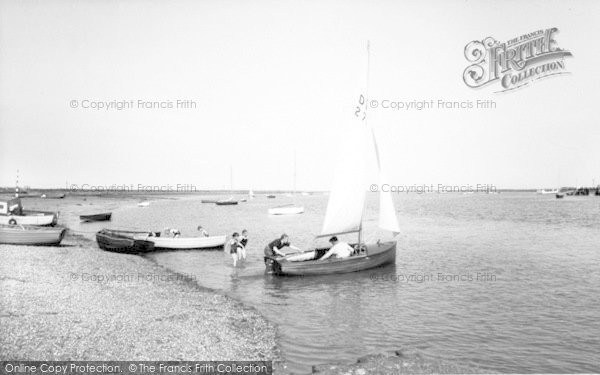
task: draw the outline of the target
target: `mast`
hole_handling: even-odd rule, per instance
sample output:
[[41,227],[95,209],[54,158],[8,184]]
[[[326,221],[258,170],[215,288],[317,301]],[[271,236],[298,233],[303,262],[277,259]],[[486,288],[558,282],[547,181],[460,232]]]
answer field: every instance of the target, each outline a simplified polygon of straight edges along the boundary
[[[370,67],[370,42],[371,41],[367,40],[367,59],[366,82],[366,88],[365,93],[364,104],[365,118],[364,116],[365,127],[369,126],[367,120],[368,122],[367,110],[368,106],[367,102],[369,97],[369,89]],[[358,234],[358,245],[360,250],[362,235],[362,224],[364,213],[364,206],[363,211],[360,222]],[[365,203],[366,206],[366,200]],[[367,251],[367,249],[364,250]]]

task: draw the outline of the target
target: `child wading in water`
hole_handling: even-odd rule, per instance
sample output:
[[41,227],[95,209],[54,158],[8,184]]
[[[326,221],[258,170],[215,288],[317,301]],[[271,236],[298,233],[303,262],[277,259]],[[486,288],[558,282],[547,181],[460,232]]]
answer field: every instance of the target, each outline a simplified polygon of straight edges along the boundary
[[242,246],[239,242],[239,234],[236,232],[234,232],[230,241],[229,240],[230,253],[232,257],[233,261],[233,266],[236,267],[238,258],[238,248]]
[[239,243],[240,245],[238,251],[238,259],[241,260],[243,259],[245,262],[246,258],[246,248],[248,241],[248,232],[245,228],[242,232],[241,239],[240,237]]

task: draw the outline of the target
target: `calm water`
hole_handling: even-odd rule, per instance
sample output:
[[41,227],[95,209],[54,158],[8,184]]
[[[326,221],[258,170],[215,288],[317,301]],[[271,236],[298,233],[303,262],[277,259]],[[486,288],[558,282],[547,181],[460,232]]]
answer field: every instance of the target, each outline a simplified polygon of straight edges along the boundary
[[[202,205],[199,199],[154,202],[149,208],[132,208],[116,212],[111,225],[158,229],[175,226],[184,233],[193,233],[196,226],[202,223],[213,235],[246,229],[250,231],[249,258],[243,267],[233,269],[229,256],[220,251],[189,251],[154,253],[150,258],[174,271],[197,275],[199,284],[219,290],[256,308],[279,326],[283,353],[293,371],[308,372],[312,364],[353,360],[365,354],[395,349],[416,351],[428,360],[455,363],[494,372],[600,372],[600,197],[573,197],[562,200],[530,193],[505,193],[500,195],[454,194],[401,195],[394,197],[403,234],[398,236],[397,264],[382,269],[328,277],[281,278],[265,275],[262,257],[264,245],[283,232],[289,233],[294,244],[300,247],[315,246],[313,235],[320,231],[327,200],[326,196],[305,196],[271,199],[260,197],[237,206]],[[306,214],[287,217],[268,217],[267,207],[290,202],[305,205]],[[376,230],[376,199],[375,195],[369,197],[365,228],[367,239],[390,238]]]

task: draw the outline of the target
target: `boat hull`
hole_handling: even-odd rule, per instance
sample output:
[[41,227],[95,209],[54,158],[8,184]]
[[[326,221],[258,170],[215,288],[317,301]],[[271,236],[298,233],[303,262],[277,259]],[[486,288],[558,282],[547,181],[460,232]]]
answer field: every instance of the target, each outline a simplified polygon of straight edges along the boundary
[[96,233],[96,239],[99,246],[102,250],[120,253],[131,254],[146,253],[154,250],[154,244],[149,241],[134,238],[133,231],[131,234],[123,232],[107,230],[103,230]]
[[237,205],[238,203],[238,201],[218,201],[214,203],[217,205]]
[[11,225],[0,225],[0,244],[34,245],[43,245],[48,246],[55,245],[59,245],[66,233],[66,228],[50,228],[33,226]]
[[112,213],[101,213],[103,214],[85,215],[80,215],[80,220],[84,222],[91,222],[106,221],[110,221],[111,219]]
[[368,244],[366,254],[354,255],[348,258],[329,258],[325,260],[318,260],[294,262],[289,261],[285,258],[273,259],[272,269],[275,274],[283,276],[298,276],[321,275],[356,272],[382,266],[386,264],[394,263],[396,258],[396,241]]
[[24,211],[22,215],[0,215],[0,224],[13,225],[24,225],[47,226],[53,226],[57,224],[58,219],[56,214],[47,212],[37,211]]
[[289,215],[300,214],[304,213],[304,207],[300,206],[286,206],[282,207],[276,207],[268,209],[268,214],[271,215]]
[[[221,236],[201,237],[177,237],[173,238],[163,237],[153,237],[145,238],[145,240],[152,242],[155,250],[181,250],[204,249],[210,249],[223,248],[226,241],[226,235]],[[143,238],[137,237],[139,239]]]

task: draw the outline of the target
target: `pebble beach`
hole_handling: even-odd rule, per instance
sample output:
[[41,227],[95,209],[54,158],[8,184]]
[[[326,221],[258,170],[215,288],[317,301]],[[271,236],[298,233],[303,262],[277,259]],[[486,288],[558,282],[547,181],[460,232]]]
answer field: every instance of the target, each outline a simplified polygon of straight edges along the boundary
[[[223,295],[201,287],[194,278],[174,273],[141,256],[110,253],[100,250],[91,239],[69,232],[59,247],[47,247],[0,245],[0,323],[2,330],[0,337],[0,357],[5,359],[54,360],[267,360],[279,361],[279,355],[276,343],[276,327],[261,316],[257,311]],[[69,219],[75,206],[67,199],[61,202],[61,217]],[[43,208],[44,203],[36,202],[36,206]]]

